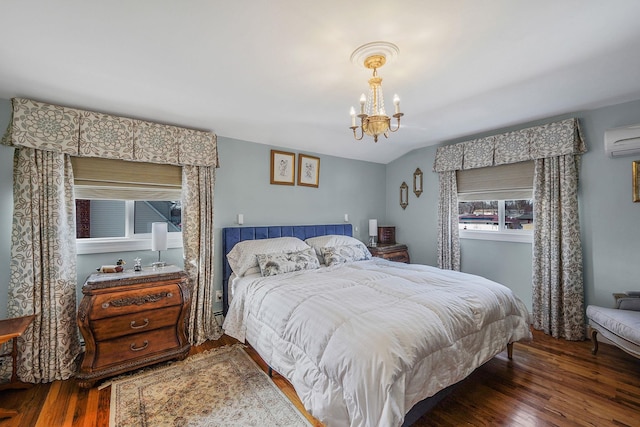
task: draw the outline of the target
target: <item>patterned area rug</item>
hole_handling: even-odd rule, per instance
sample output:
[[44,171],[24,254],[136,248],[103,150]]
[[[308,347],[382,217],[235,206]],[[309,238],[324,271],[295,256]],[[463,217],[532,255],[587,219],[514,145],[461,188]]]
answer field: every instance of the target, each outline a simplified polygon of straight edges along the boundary
[[140,426],[284,426],[289,427],[310,426],[307,420],[247,354],[239,344],[212,350],[160,368],[114,380],[111,387],[110,427]]

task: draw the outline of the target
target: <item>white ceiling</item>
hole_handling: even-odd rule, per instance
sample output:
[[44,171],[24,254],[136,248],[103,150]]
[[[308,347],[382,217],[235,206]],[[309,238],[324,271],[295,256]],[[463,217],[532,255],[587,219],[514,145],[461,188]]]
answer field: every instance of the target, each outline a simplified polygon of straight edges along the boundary
[[[556,115],[640,99],[640,0],[422,0],[408,1],[198,0],[13,0],[0,3],[0,98],[24,97],[70,106],[213,131],[220,136],[279,146],[300,152],[313,152],[381,163],[389,162],[414,149],[455,138]],[[370,137],[356,143],[350,129],[349,107],[358,105],[359,94],[366,91],[370,71],[349,61],[351,53],[361,44],[381,40],[391,42],[400,47],[398,58],[380,69],[388,110],[392,112],[391,97],[398,92],[404,114],[401,130],[374,144]]]

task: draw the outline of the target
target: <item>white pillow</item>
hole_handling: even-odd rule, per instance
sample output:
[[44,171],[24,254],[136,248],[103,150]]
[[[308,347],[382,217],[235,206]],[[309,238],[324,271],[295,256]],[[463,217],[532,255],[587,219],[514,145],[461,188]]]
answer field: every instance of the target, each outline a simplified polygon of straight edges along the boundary
[[309,245],[315,249],[316,253],[320,260],[320,262],[324,264],[324,259],[323,255],[321,251],[322,248],[349,245],[364,245],[361,241],[352,237],[343,235],[325,235],[306,239],[305,242]]
[[279,238],[248,240],[238,242],[227,255],[227,259],[232,270],[237,276],[244,276],[249,270],[254,268],[260,271],[256,256],[257,254],[287,252],[294,252],[309,248],[307,244],[298,238],[292,237],[281,237]]

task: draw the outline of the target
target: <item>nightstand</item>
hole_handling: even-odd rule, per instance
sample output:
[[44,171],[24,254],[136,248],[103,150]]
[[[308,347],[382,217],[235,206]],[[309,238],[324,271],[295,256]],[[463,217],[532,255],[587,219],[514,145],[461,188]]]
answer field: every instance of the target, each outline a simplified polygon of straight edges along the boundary
[[77,321],[85,342],[86,348],[80,370],[76,377],[79,387],[89,388],[101,379],[174,358],[183,359],[191,349],[185,333],[185,317],[189,311],[191,294],[186,273],[175,265],[138,272],[128,270],[120,273],[93,273],[86,281],[82,289],[84,296],[80,304]]
[[410,263],[410,259],[407,247],[405,244],[400,244],[397,243],[393,244],[379,244],[374,247],[367,246],[369,250],[373,257],[378,257],[392,261],[402,262],[406,263]]

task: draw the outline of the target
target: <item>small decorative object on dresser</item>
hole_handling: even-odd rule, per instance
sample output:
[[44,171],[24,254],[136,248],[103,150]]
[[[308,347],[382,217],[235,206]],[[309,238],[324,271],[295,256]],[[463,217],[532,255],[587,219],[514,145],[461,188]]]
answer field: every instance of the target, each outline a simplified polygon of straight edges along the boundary
[[393,261],[408,263],[410,263],[410,260],[407,246],[403,244],[394,243],[396,244],[379,244],[375,247],[368,247],[369,250],[374,257],[378,257]]
[[378,244],[396,244],[395,235],[395,226],[378,226]]
[[191,294],[186,273],[176,266],[167,266],[159,270],[149,270],[142,272],[127,271],[113,274],[92,274],[86,281],[82,289],[84,296],[80,304],[77,320],[86,347],[80,371],[76,377],[80,387],[89,388],[101,379],[174,358],[184,359],[191,348],[185,333],[185,317],[189,310]]

